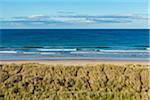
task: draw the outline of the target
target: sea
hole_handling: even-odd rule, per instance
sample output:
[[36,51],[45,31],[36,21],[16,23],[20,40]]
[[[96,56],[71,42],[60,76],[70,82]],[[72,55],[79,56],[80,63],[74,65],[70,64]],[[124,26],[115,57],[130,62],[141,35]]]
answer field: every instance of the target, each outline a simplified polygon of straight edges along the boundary
[[0,29],[0,60],[51,60],[78,59],[98,59],[107,60],[105,59],[114,60],[149,60],[150,55],[149,34],[149,29]]

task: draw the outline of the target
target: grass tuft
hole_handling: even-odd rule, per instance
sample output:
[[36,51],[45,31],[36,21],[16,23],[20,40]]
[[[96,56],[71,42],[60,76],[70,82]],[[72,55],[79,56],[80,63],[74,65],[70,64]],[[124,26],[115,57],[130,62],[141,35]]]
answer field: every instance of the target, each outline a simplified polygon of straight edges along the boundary
[[150,88],[150,70],[148,65],[112,65],[108,64],[94,65],[78,66],[48,65],[32,63],[28,64],[0,64],[0,100],[38,100],[93,100],[149,100]]

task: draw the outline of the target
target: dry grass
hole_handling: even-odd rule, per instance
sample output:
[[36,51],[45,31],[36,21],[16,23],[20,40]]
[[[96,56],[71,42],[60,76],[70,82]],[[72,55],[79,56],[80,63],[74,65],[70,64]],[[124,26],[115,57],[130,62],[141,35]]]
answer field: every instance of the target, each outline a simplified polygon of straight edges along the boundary
[[75,66],[70,66],[56,65],[58,66],[39,64],[19,64],[21,65],[13,64],[1,64],[0,67],[0,100],[148,100],[150,99],[148,95],[149,93],[150,95],[150,71],[147,65],[111,65],[105,64],[97,65]]

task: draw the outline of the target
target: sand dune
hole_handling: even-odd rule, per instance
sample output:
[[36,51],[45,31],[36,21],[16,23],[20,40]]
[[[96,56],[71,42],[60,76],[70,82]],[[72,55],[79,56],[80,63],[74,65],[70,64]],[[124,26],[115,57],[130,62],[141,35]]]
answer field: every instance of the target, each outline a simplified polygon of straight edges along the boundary
[[23,62],[19,62],[18,64],[0,64],[0,99],[9,100],[29,100],[27,99],[36,100],[91,100],[149,100],[150,88],[150,70],[148,65],[134,64],[122,65],[124,64],[115,65],[111,64],[87,65],[77,65],[74,61],[74,66],[68,65],[50,65],[33,63],[27,64],[19,64]]

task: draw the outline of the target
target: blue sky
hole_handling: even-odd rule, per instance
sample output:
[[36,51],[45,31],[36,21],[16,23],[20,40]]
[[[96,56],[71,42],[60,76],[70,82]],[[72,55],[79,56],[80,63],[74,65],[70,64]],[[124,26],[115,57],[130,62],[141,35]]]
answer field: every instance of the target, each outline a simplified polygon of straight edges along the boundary
[[148,28],[148,21],[149,17],[148,8],[148,0],[0,0],[0,24],[1,28]]

